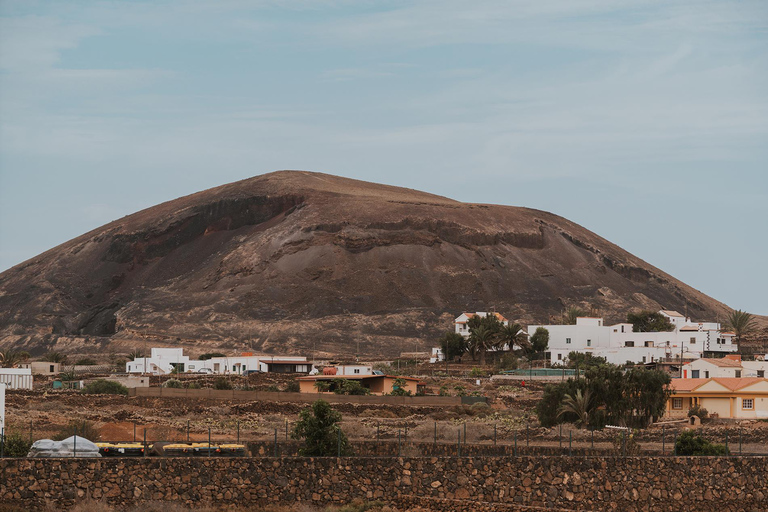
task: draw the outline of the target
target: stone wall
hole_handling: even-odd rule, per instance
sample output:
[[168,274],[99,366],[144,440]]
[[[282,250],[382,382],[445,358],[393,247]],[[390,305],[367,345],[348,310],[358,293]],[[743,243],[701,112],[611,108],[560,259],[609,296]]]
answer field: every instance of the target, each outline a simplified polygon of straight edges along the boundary
[[0,459],[0,503],[20,505],[28,509],[50,504],[62,509],[86,497],[116,505],[133,505],[147,501],[165,500],[197,505],[202,503],[227,504],[310,503],[318,505],[349,502],[354,499],[381,500],[400,507],[416,504],[434,511],[478,511],[520,510],[532,507],[567,510],[593,510],[642,511],[646,510],[736,512],[765,510],[767,495],[768,458],[756,457],[731,458],[641,457],[468,457],[378,458],[374,457],[324,458],[260,458],[227,459],[187,458],[93,459]]

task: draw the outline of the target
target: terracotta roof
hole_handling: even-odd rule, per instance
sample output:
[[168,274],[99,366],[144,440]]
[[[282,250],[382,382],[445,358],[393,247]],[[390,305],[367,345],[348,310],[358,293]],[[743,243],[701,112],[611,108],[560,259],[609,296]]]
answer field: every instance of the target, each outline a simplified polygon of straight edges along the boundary
[[700,327],[691,325],[687,325],[682,327],[678,330],[683,331],[698,331]]
[[725,358],[702,358],[699,360],[705,361],[711,364],[713,364],[719,367],[730,368],[738,368],[742,367],[741,361]]
[[[508,321],[504,316],[497,312],[493,312],[492,314],[494,314],[501,322]],[[467,312],[461,314],[465,315],[468,319],[470,319],[475,316],[476,316],[476,313],[465,313]],[[461,321],[456,321],[456,323],[465,323],[467,322]]]
[[670,387],[674,391],[690,391],[709,381],[712,379],[700,378],[672,378]]
[[767,381],[764,378],[751,377],[747,378],[716,378],[706,379],[702,378],[694,379],[679,379],[681,378],[672,379],[671,387],[674,392],[690,392],[711,381],[714,381],[732,391],[738,390],[758,382]]
[[661,313],[663,313],[671,317],[683,317],[683,315],[673,310],[661,310]]

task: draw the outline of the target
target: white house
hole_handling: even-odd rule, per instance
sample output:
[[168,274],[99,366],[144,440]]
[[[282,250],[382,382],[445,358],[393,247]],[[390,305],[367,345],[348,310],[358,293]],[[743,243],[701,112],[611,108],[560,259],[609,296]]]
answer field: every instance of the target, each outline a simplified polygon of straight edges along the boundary
[[152,348],[150,357],[144,358],[137,358],[126,363],[126,373],[148,373],[156,375],[164,375],[172,373],[176,367],[178,372],[225,374],[235,374],[242,375],[249,371],[272,372],[289,372],[308,373],[313,365],[304,357],[294,356],[250,355],[246,353],[238,356],[229,356],[215,357],[205,360],[195,360],[183,355],[183,348]]
[[704,358],[693,361],[684,365],[682,374],[682,378],[765,378],[768,367],[768,362],[764,361],[742,361],[740,356],[736,354],[731,354],[719,359]]
[[509,324],[508,320],[499,313],[495,312],[491,313],[485,312],[478,312],[474,313],[463,313],[455,319],[455,332],[466,338],[469,337],[470,333],[467,323],[472,317],[477,316],[484,318],[489,314],[494,314],[505,327]]
[[666,317],[675,328],[668,332],[633,332],[631,323],[621,323],[613,325],[605,325],[603,318],[587,317],[577,318],[576,325],[529,325],[528,333],[534,333],[538,327],[545,327],[549,332],[549,350],[551,364],[564,362],[571,351],[591,353],[595,356],[604,357],[613,364],[623,364],[627,362],[640,363],[669,360],[689,360],[698,359],[709,353],[729,353],[737,351],[737,347],[733,340],[733,333],[721,332],[719,323],[695,323],[674,311],[663,310],[659,312]]
[[337,371],[336,375],[373,375],[373,370],[372,366],[368,365],[337,365],[336,367]]

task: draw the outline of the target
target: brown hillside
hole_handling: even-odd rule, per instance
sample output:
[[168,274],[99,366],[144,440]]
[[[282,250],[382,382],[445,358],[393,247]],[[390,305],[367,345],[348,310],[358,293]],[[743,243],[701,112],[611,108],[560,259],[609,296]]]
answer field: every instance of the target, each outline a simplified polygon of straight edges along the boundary
[[526,208],[464,203],[421,192],[309,172],[281,171],[229,184],[164,203],[100,227],[0,274],[0,345],[22,347],[38,354],[46,350],[121,350],[145,339],[238,350],[308,353],[315,350],[339,354],[393,354],[403,350],[426,350],[459,312],[493,309],[519,321],[546,321],[571,304],[591,309],[613,321],[624,317],[629,309],[662,307],[687,312],[697,320],[722,318],[728,308],[589,231],[554,214]]

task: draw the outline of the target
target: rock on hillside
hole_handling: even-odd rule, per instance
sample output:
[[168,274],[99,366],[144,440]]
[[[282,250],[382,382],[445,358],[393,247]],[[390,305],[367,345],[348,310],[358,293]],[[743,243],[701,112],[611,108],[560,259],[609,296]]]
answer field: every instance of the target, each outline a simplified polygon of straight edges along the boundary
[[729,308],[580,226],[556,215],[528,208],[464,203],[422,192],[309,172],[281,171],[236,182],[157,205],[91,231],[0,274],[0,345],[26,348],[36,355],[50,349],[76,351],[128,349],[146,338],[167,344],[275,352],[383,355],[428,348],[459,312],[494,309],[523,322],[546,321],[569,305],[577,305],[617,321],[633,308],[687,309],[696,320],[720,318]]

